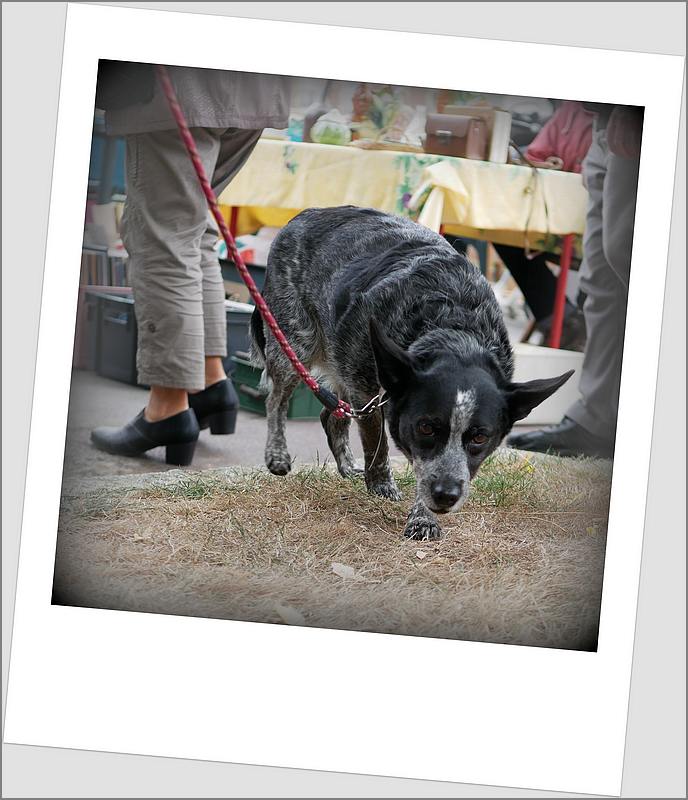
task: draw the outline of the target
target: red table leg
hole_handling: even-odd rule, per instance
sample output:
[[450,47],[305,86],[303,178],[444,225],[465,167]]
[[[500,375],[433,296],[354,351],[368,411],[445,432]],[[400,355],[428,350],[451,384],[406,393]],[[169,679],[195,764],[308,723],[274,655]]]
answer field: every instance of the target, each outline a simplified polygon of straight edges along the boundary
[[563,325],[566,300],[566,289],[568,274],[571,262],[572,255],[574,234],[568,234],[563,237],[560,261],[560,270],[556,288],[553,312],[548,346],[552,348],[559,348],[560,344]]
[[237,226],[239,209],[236,205],[231,207],[230,215],[229,228],[233,238],[236,238],[237,234]]

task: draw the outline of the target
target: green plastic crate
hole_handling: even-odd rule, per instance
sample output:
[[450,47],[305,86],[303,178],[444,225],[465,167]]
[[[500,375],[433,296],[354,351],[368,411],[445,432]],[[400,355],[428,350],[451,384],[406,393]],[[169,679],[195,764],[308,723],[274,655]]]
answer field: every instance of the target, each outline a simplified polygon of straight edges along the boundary
[[[265,391],[259,388],[261,369],[257,368],[247,361],[235,355],[231,357],[234,368],[232,379],[238,394],[241,408],[265,416]],[[291,419],[318,419],[323,406],[304,384],[300,383],[293,393],[288,406],[287,417]]]

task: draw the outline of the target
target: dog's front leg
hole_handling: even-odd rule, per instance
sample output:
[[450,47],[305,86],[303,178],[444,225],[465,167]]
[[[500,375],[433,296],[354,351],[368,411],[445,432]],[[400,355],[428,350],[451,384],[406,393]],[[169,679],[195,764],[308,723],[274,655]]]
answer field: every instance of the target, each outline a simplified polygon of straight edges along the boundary
[[333,416],[332,412],[326,408],[321,411],[320,417],[322,425],[326,433],[328,444],[336,462],[340,474],[346,478],[351,478],[362,472],[356,465],[349,444],[349,429],[351,420],[347,418],[340,419]]
[[387,437],[385,431],[382,411],[378,409],[372,414],[358,419],[359,431],[364,452],[365,462],[364,475],[367,489],[371,493],[395,500],[401,500],[401,494],[394,480],[389,460]]
[[441,529],[437,521],[435,514],[429,510],[421,498],[417,495],[416,500],[409,513],[404,531],[404,536],[411,539],[418,540],[431,540],[441,538]]

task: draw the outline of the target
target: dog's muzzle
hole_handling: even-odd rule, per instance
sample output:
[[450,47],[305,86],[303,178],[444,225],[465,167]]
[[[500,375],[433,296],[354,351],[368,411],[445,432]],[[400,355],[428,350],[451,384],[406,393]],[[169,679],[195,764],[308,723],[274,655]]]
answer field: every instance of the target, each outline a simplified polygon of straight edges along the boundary
[[452,480],[445,479],[433,481],[430,486],[430,494],[432,501],[432,510],[438,513],[446,513],[454,509],[454,508],[464,496],[465,492],[465,482],[462,480]]

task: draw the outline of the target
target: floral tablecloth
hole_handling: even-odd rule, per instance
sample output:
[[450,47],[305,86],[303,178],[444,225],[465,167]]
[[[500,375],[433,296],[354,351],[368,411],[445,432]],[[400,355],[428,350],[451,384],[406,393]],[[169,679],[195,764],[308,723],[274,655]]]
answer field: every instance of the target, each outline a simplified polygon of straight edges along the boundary
[[561,234],[581,234],[584,228],[587,194],[580,175],[549,170],[424,154],[261,139],[247,162],[220,198],[222,205],[243,207],[240,233],[262,224],[282,225],[303,208],[350,204],[371,207],[412,218],[436,230],[442,225],[448,231],[472,238],[519,245],[557,253]]

